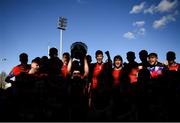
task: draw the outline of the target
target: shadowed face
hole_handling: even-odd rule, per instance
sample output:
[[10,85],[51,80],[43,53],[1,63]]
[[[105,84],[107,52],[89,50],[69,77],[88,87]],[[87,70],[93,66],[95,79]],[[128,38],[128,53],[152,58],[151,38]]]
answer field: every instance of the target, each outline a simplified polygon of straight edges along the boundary
[[38,63],[34,62],[31,63],[31,68],[38,69],[39,67]]
[[69,57],[66,55],[64,55],[63,58],[63,62],[64,64],[68,64],[69,60]]
[[123,62],[119,59],[115,59],[114,64],[115,67],[117,68],[121,67],[122,63]]
[[76,80],[81,78],[81,76],[80,71],[76,70],[74,70],[73,73],[73,79],[75,79]]
[[28,55],[24,53],[20,54],[20,62],[23,64],[27,64],[28,60]]
[[101,54],[98,54],[96,57],[97,64],[98,62],[99,64],[103,62],[103,55]]
[[151,56],[150,55],[149,60],[150,65],[155,65],[157,62],[157,57],[153,56]]
[[176,61],[173,60],[168,60],[168,64],[172,64]]

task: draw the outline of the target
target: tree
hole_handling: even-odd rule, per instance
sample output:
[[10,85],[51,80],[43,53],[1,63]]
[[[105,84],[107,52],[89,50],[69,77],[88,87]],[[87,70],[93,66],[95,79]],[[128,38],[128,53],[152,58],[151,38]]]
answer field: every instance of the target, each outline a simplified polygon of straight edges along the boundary
[[7,75],[6,72],[2,71],[0,75],[0,88],[4,88],[5,84],[6,84],[5,79]]

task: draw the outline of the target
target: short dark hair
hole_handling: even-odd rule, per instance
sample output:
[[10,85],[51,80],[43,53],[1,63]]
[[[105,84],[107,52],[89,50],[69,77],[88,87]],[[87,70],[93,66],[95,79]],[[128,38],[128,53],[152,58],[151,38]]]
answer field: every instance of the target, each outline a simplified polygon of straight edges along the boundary
[[50,48],[49,52],[49,56],[58,55],[58,50],[57,49],[53,47],[54,48]]
[[29,62],[28,61],[28,55],[25,53],[21,53],[19,56],[20,62],[25,63]]
[[123,60],[121,56],[119,55],[117,55],[114,57],[114,61],[117,59],[121,60],[123,63]]
[[68,52],[64,52],[63,55],[64,56],[70,57],[70,54]]
[[96,56],[100,54],[104,55],[102,54],[104,53],[100,50],[97,50],[95,54]]
[[130,61],[135,59],[136,58],[135,53],[136,52],[131,51],[127,52],[126,56],[127,54],[127,60]]
[[145,50],[141,50],[139,53],[140,57],[142,54],[144,56],[148,56],[148,52]]
[[151,53],[147,56],[149,57],[153,57],[151,56],[158,57],[157,53]]
[[37,57],[33,59],[32,62],[34,62],[38,64],[39,65],[40,65],[41,59],[40,57]]
[[166,55],[166,59],[169,60],[175,60],[176,59],[176,55],[175,52],[171,51],[168,51]]
[[87,55],[86,58],[88,62],[92,62],[92,58],[91,55]]

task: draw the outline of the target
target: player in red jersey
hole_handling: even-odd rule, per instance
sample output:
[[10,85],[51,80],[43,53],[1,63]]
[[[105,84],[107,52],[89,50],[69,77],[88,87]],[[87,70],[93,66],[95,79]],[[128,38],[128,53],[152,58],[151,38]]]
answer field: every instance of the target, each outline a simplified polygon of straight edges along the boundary
[[[90,73],[92,72],[91,87],[89,102],[89,106],[95,114],[98,112],[101,113],[99,114],[104,116],[101,116],[105,118],[109,117],[105,115],[106,110],[109,105],[110,107],[110,90],[109,92],[111,85],[110,87],[111,82],[110,79],[110,75],[112,74],[110,70],[112,69],[112,63],[109,56],[109,52],[107,51],[105,52],[108,58],[106,62],[104,64],[103,61],[103,57],[104,59],[103,52],[101,50],[97,50],[95,54],[96,59],[96,63],[92,64],[92,68],[93,68],[91,72]],[[99,116],[95,116],[95,118],[99,117],[100,118]]]
[[99,50],[97,51],[96,52],[96,61],[98,61],[94,64],[93,65],[94,70],[93,68],[92,82],[91,89],[96,89],[98,85],[98,81],[99,77],[101,74],[103,70],[104,65],[103,62],[103,52]]
[[127,57],[128,63],[124,64],[124,66],[123,70],[125,73],[126,74],[127,74],[131,84],[138,82],[137,81],[139,69],[138,71],[138,64],[135,60],[136,56],[135,58],[135,53],[131,51],[130,51],[128,52],[127,53]]
[[63,53],[63,65],[61,69],[61,73],[63,78],[66,78],[68,73],[67,67],[70,59],[70,54],[68,52],[64,52],[66,53]]
[[22,73],[23,73],[27,74],[29,71],[31,67],[28,63],[27,65],[28,59],[28,55],[26,53],[21,53],[19,56],[19,58],[20,62],[22,63],[14,67],[7,77],[6,77],[5,81],[8,82],[12,82],[11,78],[15,77],[15,81],[17,79],[17,75],[18,76]]
[[123,61],[121,56],[120,55],[116,55],[114,58],[114,67],[112,71],[113,81],[112,80],[114,88],[115,86],[119,86],[120,84],[120,77],[122,70],[122,65]]
[[167,66],[168,70],[173,71],[180,71],[180,64],[179,64],[175,62],[176,56],[176,55],[173,51],[169,51],[168,53],[167,51],[166,58],[168,62],[166,66]]

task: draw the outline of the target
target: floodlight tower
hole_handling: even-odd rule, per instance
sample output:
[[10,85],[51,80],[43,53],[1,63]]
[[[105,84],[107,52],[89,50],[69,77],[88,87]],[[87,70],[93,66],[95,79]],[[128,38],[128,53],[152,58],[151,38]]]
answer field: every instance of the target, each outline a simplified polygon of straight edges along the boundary
[[63,43],[62,38],[63,40],[63,31],[67,29],[65,29],[67,26],[67,19],[63,17],[59,17],[58,25],[58,29],[60,29],[60,48],[59,53],[60,57],[59,55],[60,59],[62,59],[62,55]]

